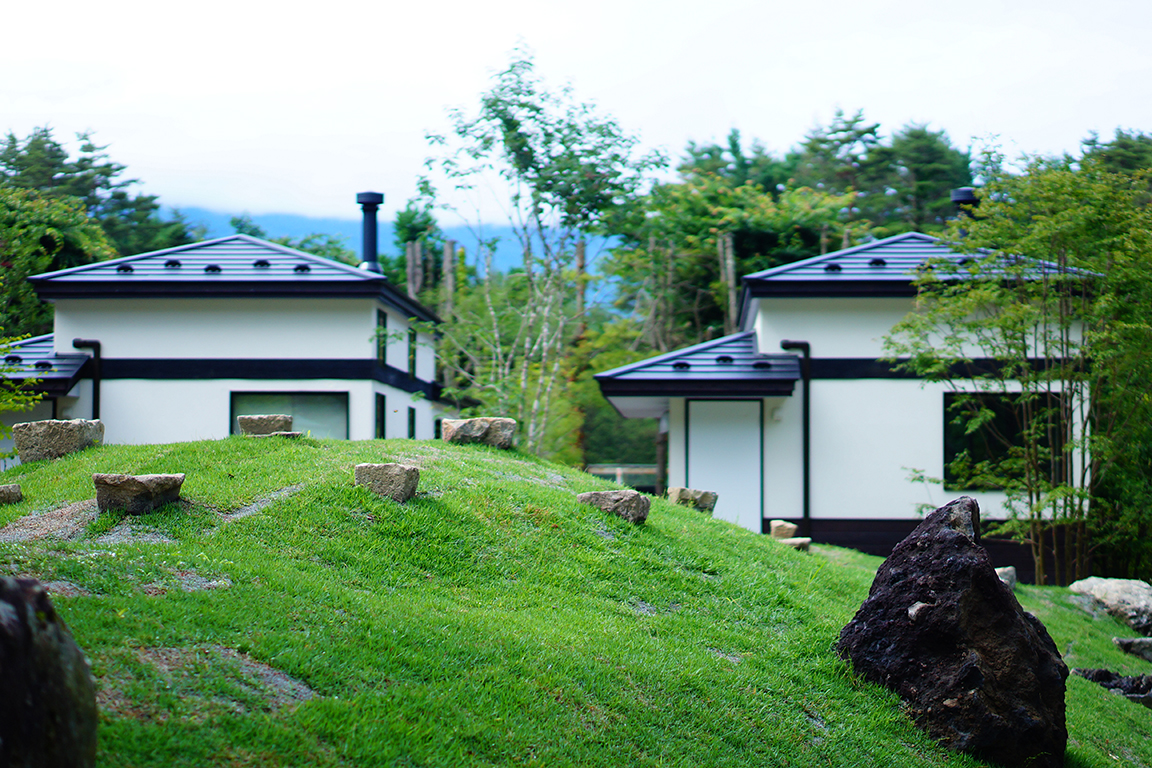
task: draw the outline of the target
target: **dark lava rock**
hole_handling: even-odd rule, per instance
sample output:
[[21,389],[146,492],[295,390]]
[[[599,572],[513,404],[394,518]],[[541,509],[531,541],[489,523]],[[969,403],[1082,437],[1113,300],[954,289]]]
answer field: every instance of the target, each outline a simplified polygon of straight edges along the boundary
[[1122,676],[1117,673],[1104,669],[1078,669],[1072,669],[1072,673],[1098,684],[1131,700],[1152,708],[1152,675]]
[[1,578],[0,583],[0,695],[0,765],[16,768],[75,768],[95,765],[98,718],[94,683],[87,660],[58,616],[43,587],[34,579]]
[[1061,767],[1067,739],[1064,696],[1068,670],[1042,623],[1021,608],[1011,590],[999,579],[984,549],[978,544],[979,508],[974,500],[964,496],[933,512],[898,546],[879,569],[866,601],[842,632],[836,650],[853,665],[858,674],[899,694],[916,724],[949,748],[1008,766]]

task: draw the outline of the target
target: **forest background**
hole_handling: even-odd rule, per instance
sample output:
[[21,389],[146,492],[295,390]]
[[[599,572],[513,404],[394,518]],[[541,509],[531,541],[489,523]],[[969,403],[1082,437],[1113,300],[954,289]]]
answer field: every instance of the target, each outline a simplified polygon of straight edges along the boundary
[[[909,230],[955,236],[951,190],[968,186],[998,190],[999,202],[1011,201],[1014,190],[1068,173],[1132,193],[1123,198],[1133,213],[1109,239],[1093,240],[1091,227],[1081,228],[1082,257],[1090,268],[1106,262],[1118,247],[1142,249],[1149,187],[1142,170],[1152,168],[1152,136],[1119,128],[1111,140],[1086,136],[1079,157],[1024,158],[1015,166],[1005,165],[993,147],[960,149],[944,132],[914,123],[887,133],[860,112],[837,111],[829,124],[813,128],[793,149],[778,155],[733,129],[724,143],[688,143],[669,178],[667,155],[638,152],[636,138],[567,89],[548,89],[536,76],[531,58],[519,57],[497,76],[474,112],[451,112],[447,131],[428,135],[430,154],[419,192],[395,220],[393,250],[381,258],[386,276],[441,315],[438,375],[447,395],[474,412],[518,418],[522,449],[570,464],[654,463],[657,426],[653,420],[624,420],[603,400],[592,376],[597,372],[735,332],[739,276]],[[0,150],[1,329],[7,337],[50,332],[51,307],[38,301],[24,280],[28,275],[197,241],[204,232],[177,212],[164,212],[157,197],[133,192],[135,181],[87,134],[73,158],[47,127],[23,137],[9,134]],[[1152,554],[1144,545],[1152,486],[1148,435],[1128,435],[1130,447],[1099,491],[1095,544],[1096,562],[1116,572],[1152,574]],[[438,221],[445,214],[437,189],[497,197],[508,214],[506,222],[468,220],[468,239],[448,240]],[[302,237],[272,237],[277,242],[355,265],[359,258],[336,235],[317,233]],[[1047,259],[1045,244],[1000,229],[992,245]],[[1096,203],[1114,206],[1116,197],[1087,199],[1075,184],[1062,186],[1054,207],[1081,210]],[[518,266],[499,269],[491,226],[500,225],[521,255]],[[268,237],[248,216],[231,220],[236,232]]]

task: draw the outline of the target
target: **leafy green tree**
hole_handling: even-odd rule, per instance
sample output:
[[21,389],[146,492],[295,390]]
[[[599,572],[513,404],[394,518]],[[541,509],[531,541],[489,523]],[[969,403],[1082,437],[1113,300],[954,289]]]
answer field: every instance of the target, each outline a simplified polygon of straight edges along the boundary
[[1096,133],[1092,133],[1083,143],[1085,160],[1093,161],[1102,169],[1110,172],[1131,174],[1143,170],[1152,168],[1152,135],[1118,128],[1111,142],[1102,142]]
[[[1148,444],[1152,407],[1145,385],[1152,373],[1152,290],[1146,277],[1152,267],[1152,210],[1143,203],[1145,179],[1110,172],[1089,159],[1078,169],[1069,157],[1057,160],[1034,160],[1021,176],[993,176],[980,194],[979,212],[962,224],[968,235],[953,245],[973,255],[966,263],[940,262],[921,272],[916,311],[902,321],[887,340],[889,352],[928,380],[945,382],[959,395],[954,419],[967,435],[982,434],[1000,447],[979,456],[962,452],[948,469],[961,484],[1004,488],[1011,520],[1004,530],[1031,545],[1039,581],[1063,583],[1086,576],[1090,557],[1105,544],[1114,550],[1137,546],[1148,525],[1147,507],[1138,509],[1114,491],[1142,489],[1134,498],[1148,500]],[[1008,416],[1003,428],[997,409]],[[1143,561],[1146,576],[1152,561]],[[975,364],[986,357],[992,365]]]
[[776,197],[788,185],[795,174],[797,154],[793,152],[783,159],[772,156],[761,142],[754,139],[747,152],[743,147],[739,130],[731,129],[725,145],[713,144],[698,144],[691,140],[685,150],[686,154],[677,169],[682,179],[689,182],[700,181],[709,177],[718,177],[734,188],[749,184],[759,187]]
[[[57,197],[73,197],[81,200],[88,215],[100,223],[109,241],[120,255],[131,255],[193,242],[204,234],[190,226],[177,211],[168,219],[162,218],[157,196],[130,193],[128,189],[138,181],[120,178],[127,167],[109,160],[104,150],[108,147],[96,145],[88,132],[76,135],[81,144],[77,158],[71,159],[66,149],[53,138],[51,128],[44,127],[33,130],[23,141],[10,131],[0,149],[0,187],[26,189]],[[86,263],[84,253],[65,247],[55,254],[52,269],[65,268]]]
[[26,278],[32,275],[59,268],[62,252],[85,263],[113,257],[115,253],[102,228],[87,216],[79,200],[71,197],[60,198],[29,190],[0,186],[0,297],[0,328],[13,336],[34,335],[50,332],[52,328],[52,307],[38,299]]
[[476,283],[461,284],[455,303],[455,323],[444,330],[441,356],[458,391],[485,402],[489,410],[518,418],[523,434],[522,446],[538,454],[557,455],[581,421],[566,393],[565,357],[587,320],[583,297],[588,277],[584,263],[586,237],[604,230],[612,219],[624,215],[645,181],[645,173],[663,163],[659,155],[636,156],[637,139],[624,133],[616,121],[598,114],[593,106],[574,100],[570,89],[548,91],[536,75],[531,58],[520,52],[481,98],[479,111],[472,117],[458,111],[451,113],[452,130],[447,136],[429,135],[430,142],[445,154],[428,162],[462,192],[476,192],[499,180],[502,202],[523,256],[522,268],[500,276],[492,266],[492,243],[478,242],[480,266]]
[[923,125],[908,125],[896,133],[888,143],[881,143],[872,148],[868,156],[858,203],[864,215],[876,225],[886,228],[885,235],[907,230],[926,232],[942,230],[947,220],[953,216],[951,190],[972,185],[970,154],[954,149],[944,131],[933,132]]

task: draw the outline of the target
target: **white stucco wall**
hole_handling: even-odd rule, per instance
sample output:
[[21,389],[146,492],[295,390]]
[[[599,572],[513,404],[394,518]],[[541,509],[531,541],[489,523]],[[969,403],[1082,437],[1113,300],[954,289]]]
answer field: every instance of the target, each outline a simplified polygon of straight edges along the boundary
[[[56,302],[55,343],[57,353],[76,353],[71,341],[77,337],[96,339],[102,343],[102,355],[109,358],[234,359],[281,359],[304,358],[361,359],[375,357],[375,301],[371,299],[289,299],[285,298],[205,299],[108,299],[60,300]],[[395,328],[406,328],[406,322],[397,316]],[[398,352],[404,360],[401,370],[407,370],[406,351]]]
[[[385,394],[388,410],[387,437],[407,438],[407,408],[412,405],[417,410],[417,439],[433,439],[433,404],[377,382],[328,379],[308,380],[259,380],[237,379],[203,380],[159,380],[117,379],[104,381],[101,386],[101,419],[105,424],[105,442],[112,444],[165,443],[224,438],[230,434],[231,392],[308,392],[347,393],[349,438],[357,441],[375,438],[376,410],[375,393]],[[61,417],[90,418],[90,397],[79,398]]]
[[911,298],[768,298],[756,300],[758,312],[754,323],[760,352],[764,354],[781,354],[780,342],[784,339],[809,341],[812,356],[826,358],[880,358],[883,354],[882,339],[914,306]]

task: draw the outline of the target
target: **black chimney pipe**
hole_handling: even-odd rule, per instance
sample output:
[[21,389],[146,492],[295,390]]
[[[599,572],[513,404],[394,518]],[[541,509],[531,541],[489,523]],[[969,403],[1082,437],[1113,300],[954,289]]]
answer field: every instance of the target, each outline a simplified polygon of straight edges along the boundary
[[362,238],[362,262],[359,268],[376,273],[382,272],[378,262],[377,247],[378,240],[377,231],[377,210],[384,200],[384,194],[373,192],[363,192],[357,194],[357,202],[362,208],[363,215]]
[[803,513],[800,536],[811,536],[810,483],[810,393],[811,371],[811,348],[809,342],[797,340],[783,340],[780,347],[785,350],[799,350],[803,356],[801,364],[803,398],[802,413]]
[[73,347],[77,349],[91,349],[93,353],[92,358],[92,420],[100,419],[100,394],[101,372],[101,342],[97,340],[73,338]]
[[962,187],[951,190],[950,195],[951,202],[953,203],[957,216],[967,215],[968,211],[963,207],[976,208],[979,204],[979,200],[973,187]]

